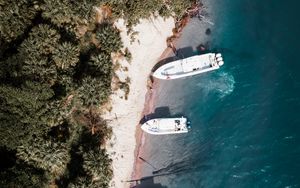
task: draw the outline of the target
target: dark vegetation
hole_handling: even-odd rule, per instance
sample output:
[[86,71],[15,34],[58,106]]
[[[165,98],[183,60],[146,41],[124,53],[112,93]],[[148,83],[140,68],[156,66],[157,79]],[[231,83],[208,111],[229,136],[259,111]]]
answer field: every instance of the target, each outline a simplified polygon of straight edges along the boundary
[[[85,0],[81,1],[69,0],[0,0],[0,157],[0,187],[107,187],[112,175],[110,167],[111,162],[105,150],[100,147],[111,134],[111,130],[99,113],[99,107],[107,101],[111,91],[111,81],[113,73],[111,54],[122,50],[122,44],[119,32],[113,25],[113,19],[123,17],[127,22],[129,28],[138,22],[138,18],[146,18],[157,12],[164,16],[174,16],[181,17],[193,1],[183,0],[156,0],[152,1],[144,0],[137,1],[131,0]],[[97,13],[95,7],[106,10],[108,14],[102,22],[96,21]],[[130,53],[127,49],[124,53],[126,58],[131,59]],[[125,84],[121,84],[129,93],[129,86]]]

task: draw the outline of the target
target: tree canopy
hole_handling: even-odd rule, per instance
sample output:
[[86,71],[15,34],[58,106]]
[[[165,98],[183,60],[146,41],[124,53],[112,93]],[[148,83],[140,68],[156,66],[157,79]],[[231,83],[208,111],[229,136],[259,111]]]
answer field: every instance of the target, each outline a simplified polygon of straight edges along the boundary
[[[113,24],[115,18],[124,18],[129,27],[138,23],[140,18],[147,18],[151,15],[176,16],[181,16],[185,9],[191,5],[191,0],[176,0],[172,1],[160,0],[149,1],[145,0],[134,1],[130,0],[46,0],[0,0],[0,135],[0,155],[7,157],[1,162],[0,177],[0,187],[48,187],[52,185],[59,187],[107,187],[112,176],[111,161],[105,150],[100,147],[111,134],[111,130],[100,116],[99,109],[107,101],[111,91],[111,83],[113,72],[111,54],[117,52],[124,51],[119,31]],[[97,10],[105,7],[109,14],[101,21],[97,20]]]

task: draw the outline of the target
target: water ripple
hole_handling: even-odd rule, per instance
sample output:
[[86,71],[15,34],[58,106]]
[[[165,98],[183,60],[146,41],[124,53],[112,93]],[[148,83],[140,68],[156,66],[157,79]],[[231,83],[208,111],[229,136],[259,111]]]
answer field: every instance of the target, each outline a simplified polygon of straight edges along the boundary
[[217,93],[220,98],[224,98],[226,96],[230,94],[234,91],[235,85],[235,81],[233,75],[227,72],[222,72],[220,71],[216,73],[213,78],[211,77],[207,80],[205,80],[205,84],[201,83],[197,83],[196,85],[203,90],[203,93],[208,94],[213,93]]

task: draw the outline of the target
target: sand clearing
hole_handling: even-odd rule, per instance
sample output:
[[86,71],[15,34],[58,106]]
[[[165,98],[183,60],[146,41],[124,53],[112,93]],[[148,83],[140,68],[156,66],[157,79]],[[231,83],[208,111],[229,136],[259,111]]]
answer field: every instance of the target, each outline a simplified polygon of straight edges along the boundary
[[139,123],[144,106],[146,91],[147,93],[147,79],[152,68],[158,60],[162,53],[167,47],[166,42],[166,38],[172,35],[172,30],[174,27],[174,18],[164,19],[160,17],[154,18],[152,17],[147,20],[141,20],[140,24],[138,24],[133,30],[138,32],[135,42],[130,43],[130,38],[127,34],[123,19],[114,24],[120,29],[123,42],[125,47],[127,47],[132,54],[132,59],[131,63],[126,62],[126,60],[120,60],[119,62],[124,68],[124,66],[128,67],[128,72],[120,71],[116,71],[121,81],[123,81],[127,76],[131,79],[130,92],[128,96],[128,100],[124,100],[124,95],[123,91],[117,91],[111,96],[112,110],[104,116],[112,122],[108,123],[113,127],[113,135],[111,140],[107,144],[107,150],[113,160],[112,166],[114,175],[111,183],[111,187],[121,188],[125,187],[129,187],[129,183],[123,181],[132,179],[131,178],[134,162],[134,152],[136,145],[136,140],[135,135],[137,126]]

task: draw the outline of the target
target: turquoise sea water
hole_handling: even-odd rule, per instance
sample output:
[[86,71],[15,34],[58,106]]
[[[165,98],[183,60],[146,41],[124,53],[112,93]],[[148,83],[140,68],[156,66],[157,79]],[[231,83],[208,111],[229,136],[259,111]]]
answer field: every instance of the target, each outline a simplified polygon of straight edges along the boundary
[[[210,49],[222,52],[225,64],[222,68],[216,71],[186,79],[164,82],[160,82],[158,99],[156,105],[158,114],[171,116],[186,115],[192,123],[192,129],[188,134],[167,136],[146,136],[143,156],[151,165],[144,163],[142,176],[161,175],[146,179],[139,187],[198,188],[233,187],[244,188],[263,187],[267,188],[278,187],[300,187],[300,57],[300,34],[299,13],[300,1],[292,0],[283,1],[275,0],[209,0],[206,5],[210,7],[208,17],[215,25],[201,23],[196,19],[190,22],[178,43],[177,48],[186,49],[180,52],[184,57],[196,52],[195,47],[201,43],[209,42]],[[211,35],[203,37],[206,28],[211,28]],[[192,52],[186,47],[192,47]]]

